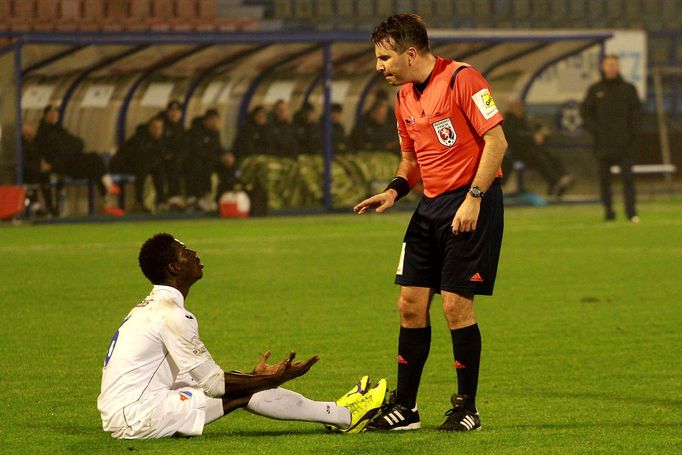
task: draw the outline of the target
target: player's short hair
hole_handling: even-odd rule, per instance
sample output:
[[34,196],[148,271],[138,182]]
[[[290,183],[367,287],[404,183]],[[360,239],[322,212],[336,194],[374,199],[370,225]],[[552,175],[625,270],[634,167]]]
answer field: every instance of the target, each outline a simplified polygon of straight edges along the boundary
[[159,233],[145,241],[140,250],[138,257],[139,265],[144,275],[151,283],[156,285],[164,282],[166,275],[166,269],[169,264],[177,260],[177,253],[174,247],[175,239],[171,234],[165,233]]
[[604,54],[601,59],[601,62],[603,62],[608,59],[612,59],[618,61],[619,61],[619,56],[616,54]]
[[392,15],[376,26],[371,36],[371,40],[374,45],[380,45],[391,48],[397,52],[402,53],[410,47],[414,47],[419,51],[430,51],[430,47],[428,35],[425,22],[419,15],[411,13],[400,14]]

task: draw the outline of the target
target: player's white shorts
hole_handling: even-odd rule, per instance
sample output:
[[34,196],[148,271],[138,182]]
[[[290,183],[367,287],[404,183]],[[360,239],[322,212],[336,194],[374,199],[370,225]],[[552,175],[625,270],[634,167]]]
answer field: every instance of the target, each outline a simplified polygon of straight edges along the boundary
[[167,437],[177,434],[188,436],[201,435],[206,421],[206,407],[219,405],[222,411],[222,400],[207,397],[201,389],[190,387],[184,387],[179,389],[165,391],[148,400],[132,404],[113,414],[110,420],[104,423],[104,430],[111,433],[112,437],[119,439],[153,439]]

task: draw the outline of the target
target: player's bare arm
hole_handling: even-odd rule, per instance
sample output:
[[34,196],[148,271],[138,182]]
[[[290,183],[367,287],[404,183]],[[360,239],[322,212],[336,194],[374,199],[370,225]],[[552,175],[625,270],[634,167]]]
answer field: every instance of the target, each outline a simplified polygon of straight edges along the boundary
[[255,368],[253,373],[243,373],[234,371],[225,373],[225,397],[238,397],[277,387],[289,381],[306,374],[315,363],[319,360],[319,356],[314,356],[303,362],[292,362],[295,358],[295,353],[291,352],[287,358],[276,364],[270,365],[266,363],[270,355],[270,350],[264,354],[260,362]]
[[[502,162],[503,157],[507,148],[507,144],[502,127],[497,125],[484,134],[483,138],[485,142],[478,170],[472,183],[472,187],[477,187],[483,192],[487,191],[490,187]],[[481,198],[468,194],[464,201],[458,209],[452,222],[452,232],[456,235],[460,233],[474,231],[476,227],[480,210]]]
[[[373,208],[378,213],[382,213],[393,206],[398,197],[398,192],[394,189],[389,188],[383,192],[366,199],[356,205],[353,210],[360,215]],[[410,188],[419,180],[419,168],[415,153],[402,152],[402,158],[396,172],[396,177],[400,177],[406,180],[409,184]]]

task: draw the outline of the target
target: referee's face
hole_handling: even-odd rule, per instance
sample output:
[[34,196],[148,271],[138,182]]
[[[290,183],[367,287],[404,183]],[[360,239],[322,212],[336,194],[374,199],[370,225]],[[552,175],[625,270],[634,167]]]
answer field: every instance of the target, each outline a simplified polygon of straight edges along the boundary
[[390,85],[395,86],[402,85],[411,81],[406,77],[409,70],[409,56],[407,51],[399,53],[395,50],[385,43],[375,44],[376,65],[376,69],[385,79]]

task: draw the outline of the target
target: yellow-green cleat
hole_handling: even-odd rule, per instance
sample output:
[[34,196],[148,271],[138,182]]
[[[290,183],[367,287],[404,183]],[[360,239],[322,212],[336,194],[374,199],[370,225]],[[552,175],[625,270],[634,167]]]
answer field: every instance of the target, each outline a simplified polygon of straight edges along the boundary
[[369,376],[366,375],[362,377],[354,387],[336,401],[336,406],[344,406],[357,400],[361,396],[367,392],[371,386]]
[[383,405],[386,397],[387,385],[386,379],[381,379],[370,389],[363,394],[354,394],[349,398],[349,402],[343,406],[348,408],[351,414],[351,423],[349,427],[340,431],[350,433],[359,433],[365,430],[366,426]]
[[[337,400],[336,400],[335,404],[338,406],[344,407],[353,402],[356,401],[368,391],[370,386],[371,386],[369,376],[365,375],[357,382],[355,386]],[[333,432],[341,432],[341,429],[333,425],[325,424],[324,426],[328,431]]]

